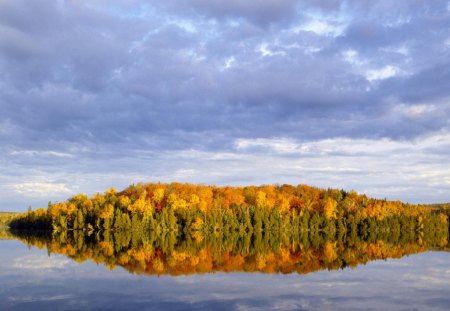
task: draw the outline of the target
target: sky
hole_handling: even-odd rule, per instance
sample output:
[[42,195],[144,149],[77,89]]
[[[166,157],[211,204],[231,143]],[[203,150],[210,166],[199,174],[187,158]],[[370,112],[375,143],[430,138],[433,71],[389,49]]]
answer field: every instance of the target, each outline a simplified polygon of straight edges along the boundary
[[174,181],[221,185],[300,184],[352,190],[374,197],[417,203],[450,202],[450,1],[403,1],[310,1],[276,0],[242,1],[237,0],[57,1],[2,0],[0,4],[0,210],[22,210],[65,199],[79,192],[91,194],[113,187],[120,190],[133,183]]

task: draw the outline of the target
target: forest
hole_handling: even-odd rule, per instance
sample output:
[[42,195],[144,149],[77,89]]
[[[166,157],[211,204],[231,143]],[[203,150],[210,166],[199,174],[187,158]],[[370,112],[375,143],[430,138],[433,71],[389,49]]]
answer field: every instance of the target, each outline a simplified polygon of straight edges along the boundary
[[427,206],[370,198],[363,194],[335,189],[321,189],[305,185],[276,185],[233,187],[220,187],[208,185],[197,185],[185,183],[150,183],[132,185],[120,192],[112,188],[89,197],[84,194],[78,194],[63,202],[49,203],[47,208],[31,209],[10,221],[9,226],[14,229],[39,230],[62,232],[69,230],[89,232],[108,231],[120,232],[127,231],[155,232],[159,234],[170,232],[178,236],[189,235],[201,238],[217,233],[289,232],[325,232],[331,236],[347,233],[365,234],[372,231],[419,231],[424,229],[443,230],[448,231],[448,216],[440,209],[434,209]]

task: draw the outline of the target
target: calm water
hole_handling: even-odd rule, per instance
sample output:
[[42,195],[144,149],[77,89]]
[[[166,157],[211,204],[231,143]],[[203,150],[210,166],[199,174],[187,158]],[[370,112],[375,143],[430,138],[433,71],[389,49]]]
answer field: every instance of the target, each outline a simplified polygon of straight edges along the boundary
[[312,272],[304,274],[292,273],[233,272],[195,273],[173,276],[166,274],[138,274],[129,272],[136,270],[116,265],[111,271],[102,260],[86,258],[80,263],[65,255],[48,253],[47,247],[29,247],[19,240],[0,240],[0,310],[158,310],[362,310],[450,310],[450,253],[439,251],[428,251],[404,256],[399,259],[373,260],[353,268],[334,270],[311,269]]

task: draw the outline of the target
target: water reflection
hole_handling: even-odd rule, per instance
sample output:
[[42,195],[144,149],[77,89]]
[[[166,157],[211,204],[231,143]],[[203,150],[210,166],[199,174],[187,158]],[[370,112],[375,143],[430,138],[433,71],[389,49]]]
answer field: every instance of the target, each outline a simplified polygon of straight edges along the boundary
[[[19,240],[0,241],[0,310],[286,310],[448,310],[450,306],[450,253],[434,251],[447,249],[447,233],[440,233],[423,235],[411,232],[398,235],[378,234],[362,237],[343,236],[332,239],[325,235],[303,235],[296,240],[283,241],[272,236],[251,236],[248,243],[237,236],[234,245],[230,240],[212,236],[200,241],[186,237],[145,237],[131,232],[124,235],[105,234],[85,236],[71,232],[66,235],[47,236],[21,235]],[[265,268],[258,268],[255,261],[258,256],[280,258],[287,253],[285,264],[274,264],[274,259],[266,260]],[[146,248],[150,250],[149,260],[138,260],[135,255]],[[161,259],[164,269],[161,273],[151,270],[156,259]],[[350,261],[366,264],[354,269],[339,269]],[[299,271],[303,273],[330,268],[339,270],[322,271],[299,275],[296,270],[284,267],[303,267]],[[172,254],[184,252],[190,255],[183,260],[174,261]],[[374,259],[413,254],[417,252],[421,254],[394,259],[370,261]],[[234,258],[243,258],[245,264],[227,265]],[[326,251],[331,245],[336,254],[327,259]],[[113,254],[109,255],[105,248],[106,244],[112,246]],[[126,255],[127,262],[119,264],[119,258]],[[103,267],[125,267],[110,271]],[[198,262],[191,260],[194,255],[199,258]],[[296,273],[264,273],[291,271]],[[244,271],[259,271],[263,273],[248,273]],[[242,272],[217,272],[222,271],[240,271],[243,266]],[[310,258],[304,262],[298,258]],[[194,273],[198,272],[214,272],[218,273]],[[154,277],[146,277],[148,272]],[[209,259],[201,264],[203,258]]]
[[146,234],[137,231],[113,232],[108,231],[90,234],[85,234],[80,231],[66,231],[61,233],[45,234],[14,232],[14,236],[30,246],[46,249],[48,253],[62,254],[79,263],[91,260],[113,269],[119,266],[132,273],[151,275],[184,275],[217,272],[253,272],[290,274],[291,273],[304,274],[321,270],[334,270],[357,266],[373,260],[392,258],[397,258],[430,250],[448,250],[448,231],[439,231],[419,232],[415,231],[397,232],[373,232],[365,236],[349,235],[330,236],[319,232],[311,233],[306,232],[296,236],[279,233],[264,232],[248,234],[214,234],[207,236],[200,236],[165,234],[158,235],[153,232]]

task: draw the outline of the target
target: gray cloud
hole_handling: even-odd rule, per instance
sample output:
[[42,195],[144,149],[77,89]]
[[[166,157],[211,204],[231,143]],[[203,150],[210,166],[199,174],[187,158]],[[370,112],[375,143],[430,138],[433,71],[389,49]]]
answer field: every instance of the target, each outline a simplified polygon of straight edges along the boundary
[[[234,154],[239,139],[284,139],[310,143],[328,139],[420,141],[449,132],[449,98],[450,14],[447,1],[396,1],[374,1],[369,4],[358,1],[265,1],[261,2],[184,0],[167,2],[141,1],[99,3],[42,1],[39,5],[25,1],[3,1],[0,6],[0,142],[6,152],[16,152],[14,156],[0,155],[2,167],[14,166],[15,173],[4,168],[0,170],[4,185],[50,181],[57,183],[78,183],[74,188],[84,190],[79,179],[66,177],[79,171],[102,175],[99,162],[120,163],[125,169],[110,168],[111,172],[122,174],[133,166],[127,163],[142,153],[152,152],[139,164],[159,166],[158,154],[182,154],[187,151]],[[191,169],[182,160],[174,159],[164,167],[168,175]],[[51,152],[74,156],[41,162],[40,157],[54,157]],[[269,180],[251,170],[246,181]],[[216,183],[233,182],[231,176],[212,179]],[[165,175],[160,171],[148,178],[158,178]]]
[[178,13],[184,14],[189,11],[193,14],[208,18],[212,18],[221,21],[245,19],[259,26],[265,27],[275,23],[279,23],[286,24],[296,16],[297,2],[293,0],[264,0],[256,2],[246,1],[232,0],[224,2],[217,0],[208,1],[206,0],[184,0],[182,1],[168,1],[170,8]]

